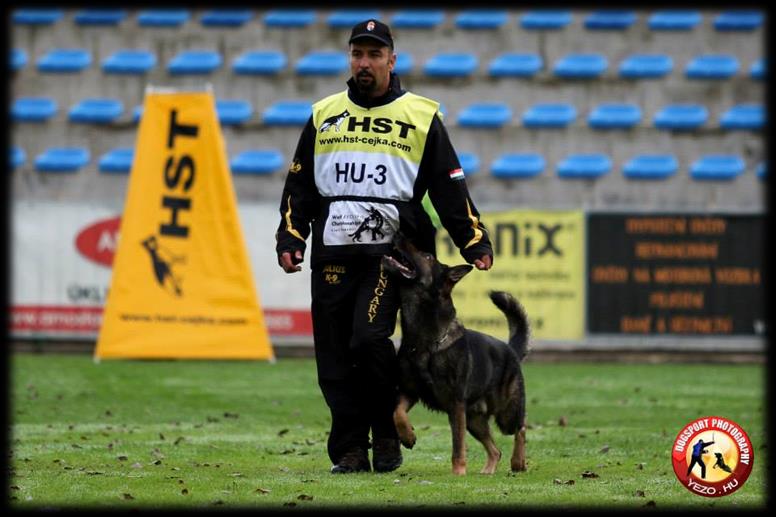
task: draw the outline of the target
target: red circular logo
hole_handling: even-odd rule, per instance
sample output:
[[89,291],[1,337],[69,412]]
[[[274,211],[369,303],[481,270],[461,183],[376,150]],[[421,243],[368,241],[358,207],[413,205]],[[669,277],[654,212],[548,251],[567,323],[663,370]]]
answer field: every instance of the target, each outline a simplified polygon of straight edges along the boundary
[[751,473],[754,457],[753,448],[748,436],[741,426],[731,420],[716,415],[697,419],[684,427],[677,436],[672,449],[672,460],[674,471],[680,483],[693,493],[707,497],[718,497],[728,495],[739,489],[746,481]]

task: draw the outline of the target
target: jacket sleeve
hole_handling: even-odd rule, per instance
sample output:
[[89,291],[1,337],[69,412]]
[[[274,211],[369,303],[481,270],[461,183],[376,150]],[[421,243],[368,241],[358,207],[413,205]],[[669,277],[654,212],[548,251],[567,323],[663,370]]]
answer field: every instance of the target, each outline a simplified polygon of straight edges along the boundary
[[431,123],[423,156],[421,160],[420,171],[426,179],[429,197],[439,216],[441,222],[466,261],[470,263],[485,255],[494,256],[487,230],[480,220],[480,215],[470,197],[459,161],[445,128],[438,116],[435,116]]
[[295,154],[287,174],[280,205],[280,213],[281,219],[276,234],[276,250],[279,255],[285,251],[306,250],[306,240],[310,232],[310,224],[319,211],[320,197],[314,178],[314,147],[316,131],[311,116],[304,128],[300,137]]

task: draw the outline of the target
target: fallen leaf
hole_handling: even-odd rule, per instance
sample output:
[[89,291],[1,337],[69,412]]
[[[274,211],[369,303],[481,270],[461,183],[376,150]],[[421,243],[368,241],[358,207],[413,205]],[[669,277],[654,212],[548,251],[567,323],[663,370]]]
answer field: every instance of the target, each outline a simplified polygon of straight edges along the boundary
[[174,445],[179,445],[184,439],[183,437],[179,437],[174,441]]
[[299,500],[309,501],[313,500],[314,497],[310,495],[302,494],[301,494],[296,498]]
[[159,433],[159,437],[161,440],[165,440],[165,436],[161,433]]
[[127,493],[123,493],[122,496],[124,500],[133,500],[134,498],[131,494]]
[[563,483],[560,479],[556,478],[553,481],[553,483],[559,485]]
[[634,496],[639,497],[645,497],[645,492],[642,490],[636,490],[634,494]]
[[570,485],[575,485],[575,480],[571,479],[567,481],[563,484]]
[[423,485],[427,485],[434,484],[430,481],[426,480],[421,480],[420,479],[419,484]]
[[133,464],[130,466],[133,468],[139,469],[143,467],[139,462],[137,462]]
[[587,470],[588,471],[585,471],[580,475],[584,478],[598,478],[599,476],[595,473],[591,471]]
[[610,446],[606,445],[604,445],[600,450],[599,452],[601,453],[605,453],[609,452],[610,448]]
[[188,489],[185,488],[181,490],[181,494],[183,495],[187,495],[189,493]]
[[161,465],[162,463],[162,461],[158,459],[152,463],[155,465]]
[[568,424],[568,420],[566,416],[562,416],[559,418],[558,425],[562,427],[566,427]]
[[117,459],[120,461],[125,461],[129,458],[127,456],[122,455],[117,457]]
[[239,414],[226,412],[222,415],[226,418],[232,418],[236,419],[239,418]]
[[277,435],[279,436],[283,436],[285,434],[289,432],[289,429],[285,428],[279,431]]
[[637,462],[636,467],[638,470],[643,470],[645,466],[645,463],[638,463]]
[[654,500],[650,500],[643,506],[648,507],[656,507],[656,503]]
[[256,489],[255,493],[267,494],[271,492],[271,490],[269,489],[259,487],[259,488]]

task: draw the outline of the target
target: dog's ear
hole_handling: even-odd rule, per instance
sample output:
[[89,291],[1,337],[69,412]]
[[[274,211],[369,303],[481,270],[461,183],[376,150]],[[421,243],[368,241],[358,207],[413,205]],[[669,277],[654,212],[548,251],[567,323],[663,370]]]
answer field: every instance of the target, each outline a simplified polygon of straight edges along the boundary
[[447,278],[451,285],[451,287],[461,280],[461,279],[473,269],[473,266],[467,264],[455,266],[448,268],[446,272]]

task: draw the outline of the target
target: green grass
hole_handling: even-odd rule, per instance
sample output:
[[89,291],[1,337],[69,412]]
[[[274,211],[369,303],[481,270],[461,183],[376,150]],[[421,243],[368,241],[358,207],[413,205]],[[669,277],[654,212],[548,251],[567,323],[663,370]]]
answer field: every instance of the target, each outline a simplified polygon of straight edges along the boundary
[[[509,473],[512,438],[496,434],[503,457],[496,474],[489,477],[478,473],[486,458],[483,449],[471,436],[467,437],[469,474],[460,478],[450,473],[451,439],[446,417],[419,406],[410,413],[419,439],[413,451],[404,450],[404,465],[393,473],[332,476],[325,446],[330,418],[317,384],[313,359],[281,359],[275,365],[261,362],[175,361],[105,361],[96,365],[87,356],[16,354],[11,356],[10,457],[10,505],[16,508],[118,507],[123,508],[203,508],[270,507],[323,508],[349,506],[387,508],[444,507],[454,509],[496,505],[535,508],[638,508],[654,504],[657,508],[740,509],[763,508],[766,501],[765,406],[764,365],[714,365],[524,364],[528,404],[527,473]],[[680,428],[697,416],[722,415],[743,425],[754,445],[754,469],[746,485],[730,496],[710,500],[690,493],[675,480],[669,452]],[[593,471],[598,478],[582,478],[584,471]]]

